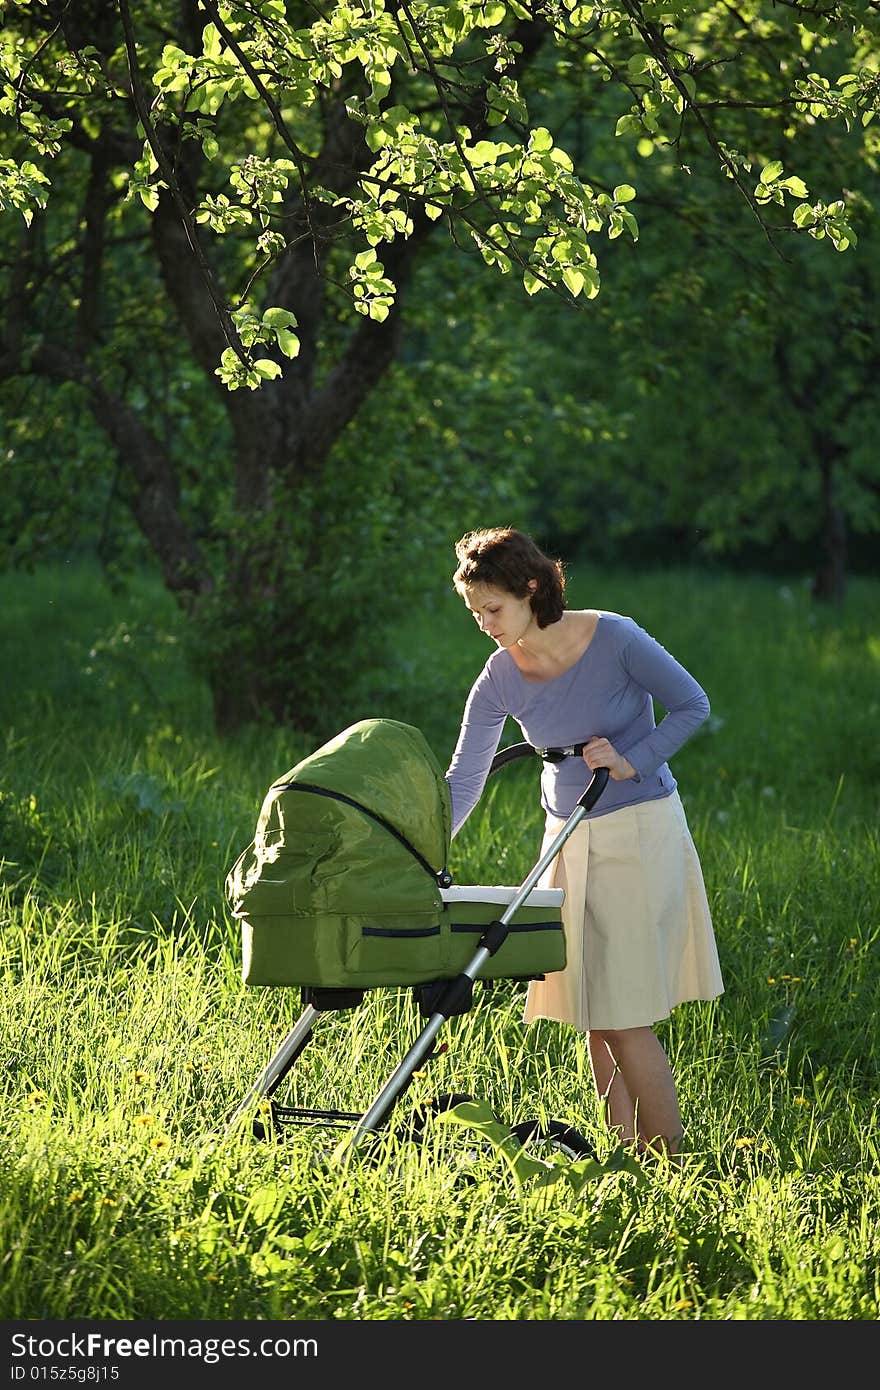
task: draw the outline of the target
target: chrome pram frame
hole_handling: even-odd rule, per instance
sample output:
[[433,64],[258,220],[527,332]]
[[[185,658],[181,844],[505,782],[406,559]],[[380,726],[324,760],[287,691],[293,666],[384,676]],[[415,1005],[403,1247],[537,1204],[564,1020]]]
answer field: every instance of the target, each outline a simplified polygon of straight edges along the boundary
[[[387,1123],[396,1103],[406,1091],[420,1067],[435,1053],[435,1039],[446,1021],[471,1009],[473,1001],[473,986],[490,957],[496,953],[508,935],[509,924],[579,823],[594,807],[608,782],[608,769],[597,770],[562,828],[529,872],[500,916],[487,926],[470,961],[458,976],[426,985],[395,987],[414,989],[422,1016],[428,1019],[418,1036],[364,1113],[278,1104],[272,1097],[308,1045],[319,1013],[358,1007],[368,987],[349,989],[302,988],[303,1011],[254,1083],[226,1121],[227,1134],[246,1114],[252,1114],[252,1133],[262,1140],[290,1125],[313,1124],[350,1130],[352,1146],[377,1133]],[[563,1121],[526,1120],[511,1125],[511,1130],[521,1142],[540,1136],[572,1157],[591,1157],[595,1150],[582,1134]],[[533,756],[552,761],[574,753],[573,749],[538,749],[528,743],[517,743],[500,750],[493,759],[489,775],[516,759]],[[431,1108],[437,1111],[474,1098],[462,1093],[448,1093],[437,1098]],[[421,1113],[408,1128],[400,1129],[401,1136],[419,1138],[425,1121]],[[269,1101],[271,1120],[268,1125],[255,1113]]]

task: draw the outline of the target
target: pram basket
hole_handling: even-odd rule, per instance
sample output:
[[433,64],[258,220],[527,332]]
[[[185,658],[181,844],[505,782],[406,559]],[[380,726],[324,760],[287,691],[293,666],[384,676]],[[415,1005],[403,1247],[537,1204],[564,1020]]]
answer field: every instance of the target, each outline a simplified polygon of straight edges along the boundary
[[[253,1133],[264,1138],[271,1129],[254,1112],[268,1102],[275,1134],[288,1125],[314,1123],[350,1129],[353,1143],[381,1128],[422,1064],[434,1054],[436,1037],[446,1020],[472,1008],[474,981],[539,978],[566,965],[561,915],[563,891],[536,885],[578,823],[595,805],[607,782],[608,770],[598,769],[563,827],[519,887],[456,887],[446,866],[451,836],[451,809],[446,781],[424,737],[414,727],[389,720],[366,720],[352,726],[274,783],[265,797],[254,839],[227,875],[226,892],[233,916],[242,923],[243,980],[250,985],[300,985],[304,1010],[228,1120],[228,1128],[251,1111]],[[358,1007],[374,987],[412,987],[425,1026],[365,1112],[282,1105],[272,1098],[310,1041],[320,1014]],[[540,1131],[572,1156],[593,1151],[582,1135],[561,1121],[525,1121],[511,1127],[522,1141]],[[489,772],[539,752],[529,743],[517,743],[497,752]],[[452,1092],[434,1102],[435,1110],[471,1097]],[[422,1121],[406,1132],[417,1138]]]

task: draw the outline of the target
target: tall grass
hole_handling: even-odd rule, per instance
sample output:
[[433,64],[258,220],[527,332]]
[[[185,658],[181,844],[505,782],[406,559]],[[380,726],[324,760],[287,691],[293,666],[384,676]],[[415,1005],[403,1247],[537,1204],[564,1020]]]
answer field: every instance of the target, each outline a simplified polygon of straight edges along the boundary
[[[510,981],[476,987],[473,1011],[445,1025],[445,1047],[416,1076],[386,1132],[338,1160],[339,1131],[304,1125],[269,1143],[226,1121],[300,1011],[297,990],[246,989],[240,978],[240,940],[224,909],[223,876],[252,832],[265,787],[315,745],[291,729],[254,729],[223,743],[211,732],[207,694],[182,663],[179,626],[163,594],[146,580],[124,595],[109,594],[90,570],[76,566],[0,580],[3,643],[0,886],[3,1109],[0,1115],[0,1318],[876,1320],[880,1306],[880,1140],[878,1136],[878,737],[880,584],[855,581],[842,611],[817,611],[801,583],[672,572],[640,576],[573,571],[570,600],[631,613],[697,674],[712,698],[712,719],[674,762],[710,895],[727,991],[714,1005],[684,1005],[659,1027],[678,1078],[688,1140],[683,1165],[632,1165],[614,1151],[592,1096],[583,1039],[560,1024],[522,1024],[523,986]],[[323,1015],[280,1096],[293,1104],[360,1112],[370,1104],[423,1025],[410,991],[370,990],[358,1009]],[[398,665],[377,675],[375,704],[365,711],[418,724],[445,766],[469,684],[489,650],[452,594],[442,593],[400,633]],[[518,884],[531,866],[541,837],[535,766],[516,764],[497,774],[451,849],[458,882]],[[504,1130],[514,1119],[561,1117],[576,1124],[597,1147],[596,1162],[514,1149],[480,1120],[482,1104]],[[429,1121],[420,1145],[401,1137],[397,1123],[444,1091],[474,1095],[477,1107]]]

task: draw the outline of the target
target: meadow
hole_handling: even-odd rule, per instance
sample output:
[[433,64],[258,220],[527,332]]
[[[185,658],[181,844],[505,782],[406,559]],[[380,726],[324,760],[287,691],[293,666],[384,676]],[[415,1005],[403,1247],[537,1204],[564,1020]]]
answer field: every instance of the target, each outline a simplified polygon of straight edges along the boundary
[[[223,877],[249,839],[268,784],[317,746],[302,733],[263,725],[222,741],[212,731],[207,693],[183,663],[180,621],[148,577],[115,594],[87,564],[0,577],[2,759],[0,773],[0,998],[3,1015],[0,1132],[0,1319],[476,1320],[876,1320],[880,1311],[880,834],[880,580],[853,579],[842,609],[817,608],[802,580],[678,570],[626,575],[571,568],[570,601],[632,614],[697,675],[713,702],[709,721],[673,763],[706,878],[726,988],[716,1003],[683,1006],[658,1027],[678,1078],[687,1138],[682,1163],[635,1163],[614,1148],[592,1096],[583,1039],[557,1023],[522,1024],[524,985],[476,986],[474,1009],[444,1027],[445,1050],[419,1072],[400,1112],[450,1090],[478,1097],[477,1108],[430,1121],[418,1145],[389,1128],[340,1159],[337,1132],[303,1124],[268,1142],[226,1121],[300,1011],[298,991],[243,986],[240,936],[225,907]],[[452,593],[440,593],[409,619],[365,717],[381,715],[418,725],[445,768],[468,687],[489,649]],[[411,991],[371,990],[358,1009],[325,1015],[279,1096],[295,1105],[364,1110],[422,1027]],[[502,768],[452,846],[450,865],[459,883],[520,883],[535,860],[542,830],[534,765]],[[571,1121],[595,1144],[595,1160],[520,1148],[504,1137],[512,1120],[533,1116]]]

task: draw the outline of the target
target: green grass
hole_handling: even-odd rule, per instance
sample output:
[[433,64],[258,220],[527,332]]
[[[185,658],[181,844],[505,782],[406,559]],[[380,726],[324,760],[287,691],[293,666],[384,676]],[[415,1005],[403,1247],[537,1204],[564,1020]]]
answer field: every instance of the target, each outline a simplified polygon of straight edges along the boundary
[[[612,1149],[591,1095],[584,1040],[559,1024],[521,1024],[525,988],[508,981],[476,988],[476,1008],[442,1030],[448,1050],[424,1067],[398,1108],[401,1120],[437,1092],[470,1092],[504,1124],[532,1116],[572,1120],[598,1147],[598,1163],[515,1154],[475,1124],[436,1119],[420,1146],[384,1135],[338,1159],[339,1132],[304,1126],[269,1144],[224,1123],[299,1012],[299,991],[243,987],[238,934],[224,911],[223,876],[252,831],[265,787],[312,747],[289,729],[254,729],[223,743],[211,733],[206,693],[183,666],[179,625],[163,593],[147,582],[111,596],[91,570],[74,567],[0,580],[4,669],[0,777],[0,894],[3,1109],[0,1121],[0,1318],[275,1319],[876,1320],[880,1311],[878,708],[880,697],[880,583],[854,581],[842,612],[817,611],[800,583],[677,572],[630,576],[573,569],[570,600],[632,613],[693,670],[711,695],[713,718],[674,762],[707,880],[727,991],[715,1005],[684,1005],[660,1029],[678,1078],[687,1134],[685,1163],[632,1168]],[[360,1009],[322,1016],[281,1097],[297,1104],[361,1111],[370,1104],[423,1025],[408,991],[370,991]],[[382,714],[418,724],[445,766],[469,684],[489,650],[452,594],[444,591],[400,633],[400,662],[363,716]],[[541,829],[535,765],[513,765],[496,776],[453,846],[451,866],[459,883],[520,882],[535,859]]]

